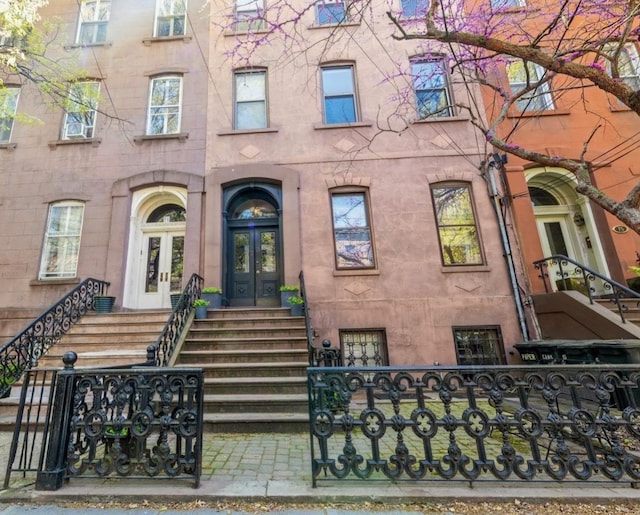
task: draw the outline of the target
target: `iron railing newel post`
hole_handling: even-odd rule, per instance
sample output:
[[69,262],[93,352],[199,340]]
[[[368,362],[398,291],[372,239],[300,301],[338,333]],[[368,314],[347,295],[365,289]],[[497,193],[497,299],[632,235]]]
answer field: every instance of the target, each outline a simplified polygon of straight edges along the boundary
[[43,470],[38,471],[35,489],[51,491],[57,490],[61,487],[66,474],[71,415],[73,408],[73,397],[74,365],[78,356],[73,352],[68,352],[63,356],[64,369],[57,373],[54,394],[49,406],[52,412],[51,430],[43,444],[43,452],[46,452]]

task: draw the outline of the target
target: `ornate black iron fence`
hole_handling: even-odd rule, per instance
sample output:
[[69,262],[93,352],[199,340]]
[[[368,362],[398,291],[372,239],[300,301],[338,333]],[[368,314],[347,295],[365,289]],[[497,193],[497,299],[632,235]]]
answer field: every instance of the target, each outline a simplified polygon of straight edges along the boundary
[[[567,290],[574,289],[588,296],[590,303],[594,304],[594,296],[609,298],[610,302],[614,303],[623,323],[626,323],[625,313],[628,309],[628,305],[622,302],[622,299],[637,299],[638,307],[640,307],[640,294],[617,282],[564,255],[555,255],[533,262],[535,267],[547,293],[554,291],[552,280],[558,290]],[[550,273],[551,267],[555,267],[554,271]]]
[[47,309],[11,340],[0,348],[0,398],[7,393],[13,383],[19,380],[24,372],[37,364],[40,357],[53,345],[88,311],[93,308],[94,299],[96,295],[106,294],[109,283],[104,281],[90,278],[84,280],[76,287]]
[[64,358],[65,368],[56,374],[52,401],[49,406],[51,420],[46,429],[42,465],[37,477],[36,490],[54,490],[60,487],[64,479],[75,477],[103,477],[113,475],[124,477],[152,477],[161,476],[173,478],[188,477],[195,479],[195,487],[199,487],[202,462],[203,394],[204,377],[202,369],[178,368],[133,367],[128,369],[94,369],[74,370],[76,355],[69,352]]
[[610,366],[485,367],[378,367],[309,367],[308,375],[313,487],[319,479],[464,480],[550,480],[561,481],[599,479],[633,482],[640,481],[640,454],[632,450],[640,441],[640,366]]
[[201,296],[201,292],[203,284],[203,278],[194,273],[184,288],[178,301],[162,331],[155,343],[157,349],[156,366],[169,366],[183,336],[193,310],[193,301]]

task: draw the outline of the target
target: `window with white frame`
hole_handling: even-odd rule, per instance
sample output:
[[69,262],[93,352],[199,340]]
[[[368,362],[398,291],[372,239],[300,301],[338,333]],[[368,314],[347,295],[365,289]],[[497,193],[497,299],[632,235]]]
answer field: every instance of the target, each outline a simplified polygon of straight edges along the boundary
[[505,363],[504,348],[500,328],[499,326],[479,326],[475,327],[453,327],[453,332],[457,361],[458,365],[464,366],[469,365],[499,365]]
[[424,16],[428,9],[429,5],[429,0],[401,0],[401,12],[403,17],[408,18],[415,18]]
[[20,91],[20,87],[6,86],[0,89],[0,144],[10,142],[15,115],[16,115],[18,99]]
[[77,44],[83,44],[102,43],[106,41],[106,33],[110,14],[111,0],[83,0],[80,6],[80,15],[77,39]]
[[332,221],[333,225],[336,269],[357,269],[374,268],[375,264],[370,220],[369,215],[367,191],[356,191],[352,192],[331,192]]
[[156,7],[156,14],[154,32],[154,37],[181,36],[185,34],[186,20],[186,0],[157,0]]
[[515,95],[526,89],[533,88],[516,100],[515,105],[520,112],[531,111],[554,110],[554,106],[548,81],[544,81],[545,77],[545,72],[542,67],[534,63],[521,60],[516,60],[508,63],[506,69],[509,82],[512,92]]
[[96,81],[75,82],[70,86],[66,109],[63,124],[62,139],[74,139],[93,138],[95,134],[95,126],[100,84]]
[[384,329],[340,329],[339,334],[343,358],[344,366],[386,366],[389,364],[386,340],[386,334]]
[[316,11],[316,23],[320,25],[333,24],[337,24],[346,20],[347,16],[347,0],[318,0],[315,5]]
[[470,188],[468,184],[442,184],[431,187],[442,260],[443,265],[447,266],[464,265],[483,265],[483,259]]
[[264,14],[264,0],[235,0],[234,25],[234,31],[255,31],[263,29],[265,25]]
[[448,117],[454,115],[449,86],[445,58],[441,56],[431,56],[412,60],[411,65],[412,78],[416,100],[418,116],[421,119],[432,117]]
[[321,74],[324,124],[332,124],[356,122],[358,119],[358,113],[356,101],[356,92],[354,76],[354,67],[351,65],[342,65],[338,66],[322,66]]
[[76,201],[63,201],[51,204],[49,208],[40,269],[39,278],[44,279],[76,277],[84,208],[84,203]]
[[[628,43],[619,48],[614,44],[605,45],[604,52],[612,58],[616,57],[616,52],[618,52],[616,62],[618,75],[621,80],[634,90],[640,90],[640,60],[636,46],[632,43]],[[607,61],[607,70],[611,75],[612,71],[612,63]]]
[[170,75],[166,76],[159,76],[151,79],[150,86],[148,118],[147,131],[148,135],[176,134],[180,132],[181,114],[182,77],[175,75]]
[[525,0],[490,0],[490,4],[492,8],[496,9],[500,9],[518,7],[523,7],[526,5]]
[[262,70],[244,70],[234,72],[234,96],[235,100],[234,119],[234,128],[239,130],[246,129],[258,129],[267,127],[267,107],[266,84],[266,71]]

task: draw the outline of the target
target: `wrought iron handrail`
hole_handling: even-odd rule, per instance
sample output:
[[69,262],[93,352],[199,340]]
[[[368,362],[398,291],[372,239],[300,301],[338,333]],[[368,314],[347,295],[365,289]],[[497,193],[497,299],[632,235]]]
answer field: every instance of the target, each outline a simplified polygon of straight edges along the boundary
[[[584,282],[585,290],[591,304],[594,304],[594,294],[595,290],[592,284],[596,278],[600,280],[605,291],[604,296],[609,297],[609,300],[616,305],[617,311],[623,323],[627,323],[624,314],[628,307],[620,301],[625,298],[631,298],[638,299],[640,305],[640,294],[625,286],[576,261],[573,259],[563,255],[554,255],[533,262],[534,266],[539,272],[538,276],[543,282],[546,294],[553,291],[548,272],[547,272],[549,265],[557,265],[559,268],[559,279],[563,290],[569,289],[568,279],[576,275],[581,276]],[[576,267],[572,270],[568,270],[570,264]]]
[[93,308],[95,296],[105,294],[110,283],[102,280],[87,278],[44,311],[12,339],[0,348],[0,397],[6,394],[14,383],[20,379],[24,372],[36,365],[41,356],[45,354],[86,312]]
[[155,345],[157,349],[156,360],[156,365],[163,367],[169,366],[174,353],[177,348],[183,333],[193,309],[193,302],[196,298],[200,298],[203,284],[203,278],[197,274],[193,273],[183,290],[179,299],[161,333],[157,339]]
[[300,292],[301,296],[304,300],[304,309],[303,311],[305,322],[307,345],[309,364],[313,366],[314,347],[313,344],[313,331],[311,326],[308,302],[305,283],[304,279],[304,275],[303,271],[300,271],[299,278],[300,288]]

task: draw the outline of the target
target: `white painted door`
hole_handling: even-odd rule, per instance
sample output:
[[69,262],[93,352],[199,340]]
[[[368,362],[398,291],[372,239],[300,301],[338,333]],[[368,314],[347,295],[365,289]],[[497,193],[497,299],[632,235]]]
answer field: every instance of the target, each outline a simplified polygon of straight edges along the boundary
[[139,308],[170,308],[170,293],[181,291],[182,284],[184,249],[184,233],[177,231],[162,231],[160,232],[144,232],[143,238],[140,269],[142,273],[139,278],[138,295],[138,300],[137,304]]

